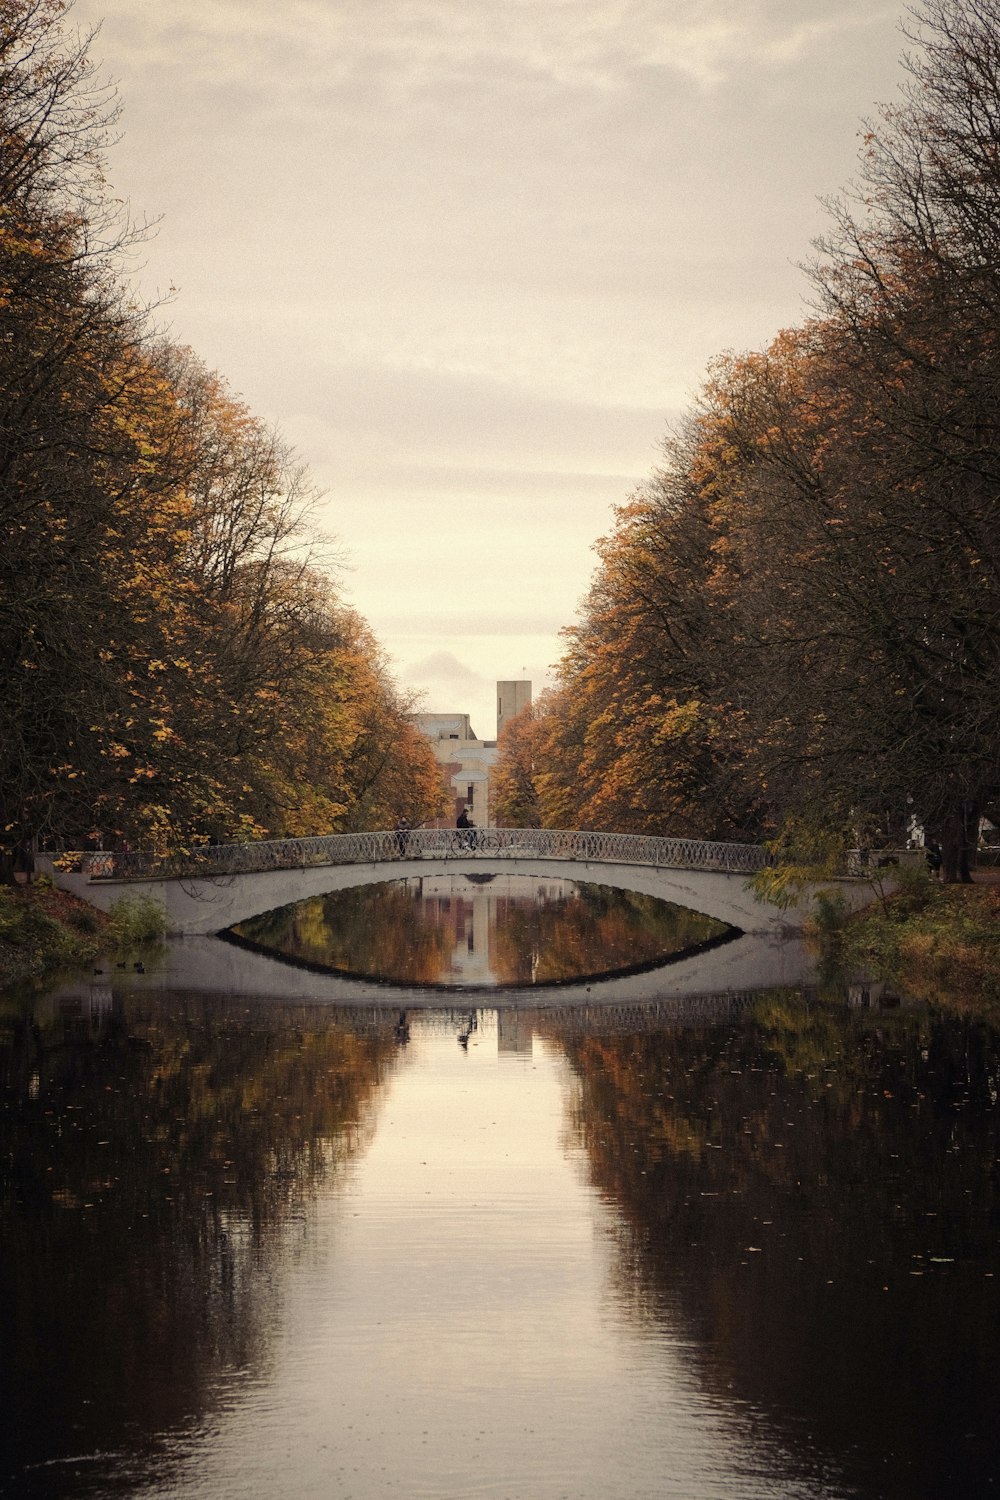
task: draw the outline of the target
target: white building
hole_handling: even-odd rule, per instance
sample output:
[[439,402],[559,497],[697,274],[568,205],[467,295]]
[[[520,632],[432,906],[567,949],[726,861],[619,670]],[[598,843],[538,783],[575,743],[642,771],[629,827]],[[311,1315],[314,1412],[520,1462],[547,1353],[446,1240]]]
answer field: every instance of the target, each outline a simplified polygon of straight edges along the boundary
[[[417,727],[431,740],[437,760],[443,766],[449,789],[454,797],[453,807],[445,817],[427,825],[433,827],[452,827],[464,807],[477,827],[491,826],[491,775],[498,756],[497,741],[479,739],[471,725],[469,715],[458,713],[416,713],[412,718]],[[507,721],[531,703],[531,682],[526,680],[497,682],[497,731],[498,735]]]

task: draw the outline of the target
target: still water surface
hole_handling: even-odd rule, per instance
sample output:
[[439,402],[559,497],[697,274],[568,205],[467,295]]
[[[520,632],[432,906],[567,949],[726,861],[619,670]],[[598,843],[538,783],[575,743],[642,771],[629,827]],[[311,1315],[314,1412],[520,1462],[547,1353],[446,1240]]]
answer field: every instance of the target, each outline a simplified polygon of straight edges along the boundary
[[1000,1202],[998,1198],[1000,1038],[987,1026],[905,1006],[866,1009],[797,989],[692,1004],[690,1024],[669,1025],[645,1007],[418,1010],[310,1006],[173,989],[167,972],[150,991],[139,976],[98,976],[42,999],[1,1002],[0,1494],[22,1497],[128,1496],[196,1500],[405,1496],[596,1500],[842,1500],[974,1500],[1000,1485]]
[[735,934],[725,923],[651,896],[568,879],[506,874],[446,874],[401,879],[318,896],[254,918],[234,928],[237,937],[291,960],[340,973],[443,988],[544,986],[657,965]]

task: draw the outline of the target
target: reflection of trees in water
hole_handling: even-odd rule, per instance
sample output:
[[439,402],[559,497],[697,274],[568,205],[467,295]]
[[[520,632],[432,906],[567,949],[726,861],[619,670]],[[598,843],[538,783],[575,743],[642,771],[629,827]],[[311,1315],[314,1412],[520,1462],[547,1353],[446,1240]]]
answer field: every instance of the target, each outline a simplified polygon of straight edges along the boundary
[[759,1001],[743,1023],[718,1028],[560,1040],[580,1080],[575,1127],[589,1155],[595,1183],[622,1211],[619,1296],[635,1318],[674,1328],[680,1320],[696,1342],[701,1379],[727,1403],[737,1396],[761,1410],[806,1468],[818,1454],[875,1495],[910,1499],[982,1492],[1000,1465],[997,1436],[1000,1194],[996,1178],[1000,1152],[998,1037],[987,1028],[903,1010],[889,1015],[840,1011],[776,993]]
[[[0,1388],[9,1464],[51,1455],[54,1433],[67,1453],[136,1448],[137,1435],[160,1433],[202,1412],[220,1375],[260,1368],[281,1287],[272,1280],[288,1235],[302,1233],[304,1201],[322,1178],[340,1167],[366,1138],[372,1099],[396,1051],[390,1015],[383,1034],[355,1035],[330,1023],[327,1013],[283,1008],[278,1001],[252,1015],[237,1003],[188,999],[114,1005],[96,1033],[82,1034],[69,1018],[43,1027],[32,1014],[9,1011],[0,1137],[0,1204],[3,1246],[0,1283],[4,1352]],[[64,1494],[66,1475],[58,1467],[38,1471],[31,1494]]]
[[725,924],[649,896],[582,882],[570,896],[544,904],[516,899],[498,898],[492,948],[493,969],[500,984],[543,984],[643,964],[693,947],[726,931]]
[[[318,967],[418,984],[444,984],[454,968],[453,954],[472,948],[475,908],[482,912],[482,927],[477,928],[478,947],[494,983],[505,985],[546,984],[653,963],[725,934],[727,926],[706,916],[642,894],[562,880],[547,883],[517,876],[531,894],[515,894],[486,887],[473,895],[465,877],[458,876],[442,890],[423,891],[423,884],[389,883],[352,889],[307,900],[249,920],[235,928],[237,935],[262,948]],[[552,895],[553,884],[568,894]]]
[[303,962],[356,974],[399,976],[413,983],[435,983],[448,962],[452,943],[445,923],[429,923],[423,918],[415,892],[404,885],[387,883],[376,887],[360,887],[313,898],[260,916],[238,926],[235,931],[265,949],[272,949]]

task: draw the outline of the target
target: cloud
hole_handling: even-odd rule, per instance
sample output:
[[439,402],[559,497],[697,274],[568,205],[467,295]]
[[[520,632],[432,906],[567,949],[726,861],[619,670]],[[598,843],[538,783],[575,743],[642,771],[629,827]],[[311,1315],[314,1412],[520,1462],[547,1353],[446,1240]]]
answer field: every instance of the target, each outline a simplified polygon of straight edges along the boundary
[[[383,634],[391,654],[395,658],[400,679],[413,692],[419,707],[428,712],[468,712],[477,734],[485,738],[493,737],[496,712],[496,681],[526,678],[531,681],[534,698],[551,682],[551,665],[557,655],[552,633],[505,635],[486,632],[467,634],[463,626],[460,634],[411,635],[406,628],[400,635]],[[433,640],[444,641],[445,648],[421,655],[419,647]]]
[[351,453],[373,474],[390,473],[399,487],[440,485],[447,491],[484,481],[494,492],[506,482],[565,489],[645,474],[654,461],[667,418],[662,405],[632,408],[616,404],[609,391],[606,401],[564,399],[541,379],[533,389],[482,377],[427,370],[422,372],[309,358],[299,345],[275,347],[275,357],[287,362],[287,387],[295,442],[309,441],[316,459],[342,470]]
[[[862,72],[884,7],[832,0],[819,17],[801,0],[483,0],[198,0],[79,0],[74,15],[109,13],[95,50],[122,79],[125,136],[118,156],[138,211],[166,217],[148,258],[154,285],[183,288],[177,307],[186,322],[213,323],[207,355],[243,383],[253,364],[299,363],[285,384],[302,387],[319,345],[328,366],[308,388],[348,402],[355,371],[372,388],[373,372],[414,376],[395,421],[431,403],[450,413],[461,382],[467,406],[479,381],[597,406],[652,410],[684,401],[709,358],[722,347],[755,347],[790,318],[789,267],[824,225],[816,196],[835,191],[853,166],[854,110],[843,116],[842,149],[830,155],[830,78]],[[236,370],[221,356],[236,347]]]
[[[270,87],[275,101],[290,111],[301,111],[304,101],[353,91],[360,100],[374,88],[386,99],[433,97],[445,87],[451,94],[530,90],[600,92],[625,87],[635,70],[653,67],[706,88],[718,88],[753,64],[784,64],[898,9],[855,0],[829,0],[819,20],[797,0],[671,0],[564,0],[540,5],[534,0],[287,0],[277,7],[272,0],[179,0],[152,8],[146,0],[117,0],[114,50],[131,71],[181,64],[187,76],[216,87],[236,84],[257,91]],[[282,93],[272,87],[292,71],[298,87]],[[98,9],[95,1],[77,6],[78,15]]]
[[483,686],[487,679],[464,664],[451,652],[439,651],[407,666],[402,674],[405,681],[412,683],[418,682],[472,685],[478,688]]
[[[515,643],[528,639],[550,637],[557,633],[562,622],[561,615],[536,610],[512,609],[507,612],[495,610],[463,610],[460,623],[462,634],[470,643],[475,642],[478,655],[482,654],[482,640],[496,641],[506,637],[511,638],[512,644],[504,649],[504,655],[517,656],[523,649]],[[455,615],[424,610],[420,612],[409,612],[386,616],[386,626],[401,638],[405,635],[426,641],[455,630]],[[430,664],[433,670],[449,670],[457,658],[448,652],[435,652],[415,663],[413,670],[419,669],[422,675],[433,675],[424,669]],[[484,677],[480,680],[492,680],[489,673]]]
[[857,122],[896,87],[897,0],[603,0],[111,0],[76,0],[70,21],[106,20],[93,57],[121,82],[124,135],[110,162],[110,178],[140,214],[164,217],[141,276],[140,294],[177,284],[172,333],[222,372],[260,415],[281,425],[327,494],[323,518],[351,555],[350,594],[408,675],[448,709],[462,693],[488,722],[493,679],[527,669],[542,678],[585,589],[611,512],[661,460],[660,442],[676,411],[691,407],[709,360],[724,349],[757,348],[804,315],[807,285],[795,267],[827,224],[818,197],[835,192],[854,172]]

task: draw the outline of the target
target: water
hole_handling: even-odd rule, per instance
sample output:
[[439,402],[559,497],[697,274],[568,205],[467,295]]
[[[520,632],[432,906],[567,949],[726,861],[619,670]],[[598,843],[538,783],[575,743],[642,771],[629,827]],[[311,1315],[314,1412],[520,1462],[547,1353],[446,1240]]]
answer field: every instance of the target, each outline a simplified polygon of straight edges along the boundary
[[233,929],[238,937],[263,950],[312,967],[394,982],[456,988],[544,986],[657,965],[734,937],[736,932],[721,922],[651,896],[566,879],[504,874],[448,874],[410,878],[318,896],[249,920]]
[[795,987],[693,1003],[687,1024],[644,1004],[433,1008],[334,1006],[176,987],[169,954],[162,975],[104,975],[1,1011],[0,1491],[14,1497],[137,1496],[181,1500],[400,1496],[714,1500],[934,1500],[991,1495],[1000,1481],[998,1302],[1000,1037],[988,1026],[901,1005],[861,1007]]

